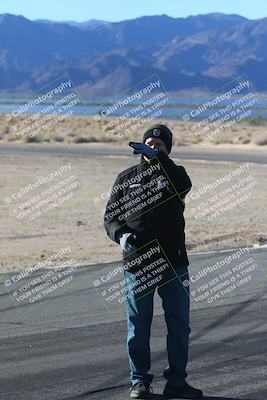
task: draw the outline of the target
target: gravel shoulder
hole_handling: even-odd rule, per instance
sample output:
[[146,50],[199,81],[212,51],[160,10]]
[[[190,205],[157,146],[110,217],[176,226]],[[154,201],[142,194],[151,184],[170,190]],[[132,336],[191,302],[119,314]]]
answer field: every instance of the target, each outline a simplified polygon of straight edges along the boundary
[[[89,263],[108,262],[120,259],[121,255],[120,248],[107,237],[103,227],[103,214],[106,203],[107,194],[115,180],[117,174],[124,169],[139,162],[139,158],[123,156],[96,156],[89,158],[61,156],[51,156],[28,154],[2,154],[0,160],[1,166],[0,185],[2,204],[0,231],[1,272],[19,271],[33,265],[58,251],[62,247],[71,246],[71,256],[81,263]],[[197,200],[190,198],[185,210],[186,228],[186,241],[188,250],[193,251],[211,250],[248,245],[259,245],[267,242],[267,217],[264,206],[267,189],[267,165],[249,163],[249,167],[242,177],[254,176],[254,184],[250,189],[248,198],[209,221],[204,217],[199,217],[200,211],[193,211],[206,201],[220,191],[240,181],[241,177],[235,177],[225,185],[209,191]],[[64,200],[57,208],[50,209],[43,215],[31,221],[27,218],[17,218],[18,209],[26,198],[22,198],[10,203],[6,200],[13,193],[18,193],[21,189],[58,169],[64,165],[70,165],[70,170],[61,175],[55,183],[72,175],[80,183],[73,191],[73,196]],[[176,164],[185,166],[193,184],[191,194],[198,193],[200,189],[231,173],[238,168],[238,164],[233,162],[172,159]],[[37,195],[37,191],[33,190],[26,195],[28,200]],[[43,186],[48,190],[52,186],[51,182]]]

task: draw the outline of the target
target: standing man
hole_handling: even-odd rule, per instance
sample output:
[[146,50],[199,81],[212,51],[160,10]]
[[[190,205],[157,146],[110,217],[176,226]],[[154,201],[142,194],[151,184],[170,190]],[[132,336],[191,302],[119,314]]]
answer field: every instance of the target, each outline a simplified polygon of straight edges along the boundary
[[[156,288],[161,299],[168,331],[167,340],[168,364],[163,374],[167,381],[163,394],[169,398],[196,399],[202,399],[202,391],[191,387],[186,381],[186,368],[188,357],[189,335],[191,330],[189,326],[189,293],[188,260],[185,246],[184,221],[184,198],[191,188],[191,181],[184,168],[175,164],[168,156],[172,147],[172,133],[168,127],[164,125],[156,124],[145,132],[143,138],[143,143],[130,142],[129,145],[134,149],[133,153],[142,155],[140,163],[121,172],[114,183],[104,216],[104,226],[109,237],[115,242],[121,245],[123,254],[128,332],[127,340],[131,382],[130,397],[134,398],[145,399],[150,397],[153,376],[150,372],[150,331],[153,314],[153,299]],[[157,244],[168,261],[168,268],[160,275],[163,279],[159,285],[155,279],[148,285],[144,284],[142,293],[136,289],[140,267],[145,270],[144,249],[152,243]],[[129,268],[130,262],[139,259],[144,260],[141,266]]]

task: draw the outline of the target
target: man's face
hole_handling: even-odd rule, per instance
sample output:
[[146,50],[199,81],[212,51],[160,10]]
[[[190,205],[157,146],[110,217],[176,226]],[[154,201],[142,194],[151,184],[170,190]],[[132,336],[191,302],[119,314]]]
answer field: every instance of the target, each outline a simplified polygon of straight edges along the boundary
[[[165,144],[163,140],[159,138],[153,137],[149,137],[151,138],[146,139],[145,143],[154,149],[158,149],[163,151],[164,153],[168,154],[168,152]],[[150,161],[145,155],[144,157],[146,161]]]

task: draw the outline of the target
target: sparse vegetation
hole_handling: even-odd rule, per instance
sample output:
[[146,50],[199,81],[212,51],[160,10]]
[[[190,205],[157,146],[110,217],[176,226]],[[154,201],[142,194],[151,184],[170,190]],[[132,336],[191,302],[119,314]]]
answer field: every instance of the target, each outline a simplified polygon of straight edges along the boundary
[[3,117],[0,121],[0,134],[2,142],[8,141],[11,142],[38,143],[47,142],[51,143],[55,142],[60,143],[77,143],[77,144],[98,142],[107,143],[125,144],[132,140],[141,140],[143,132],[154,123],[163,123],[168,125],[174,134],[174,145],[180,146],[201,145],[221,145],[219,144],[239,145],[252,144],[260,146],[266,145],[267,139],[266,120],[261,117],[256,118],[252,120],[238,123],[227,129],[220,132],[214,136],[209,137],[206,133],[199,135],[192,129],[192,123],[174,120],[154,120],[132,131],[128,134],[122,136],[119,126],[114,134],[111,129],[110,119],[104,118],[98,122],[94,121],[92,117],[86,116],[75,116],[51,127],[32,138],[25,134],[21,136],[17,135],[18,131],[17,126],[22,123],[28,116],[23,116],[19,118],[12,118],[8,123]]

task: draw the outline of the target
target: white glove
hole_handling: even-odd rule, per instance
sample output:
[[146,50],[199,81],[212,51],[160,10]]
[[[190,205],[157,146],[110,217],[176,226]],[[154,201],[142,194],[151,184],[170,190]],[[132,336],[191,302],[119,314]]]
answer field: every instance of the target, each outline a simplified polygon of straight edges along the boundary
[[123,251],[127,252],[131,252],[136,250],[136,246],[133,243],[133,242],[136,238],[136,235],[132,233],[124,233],[120,238],[120,244],[123,250]]

